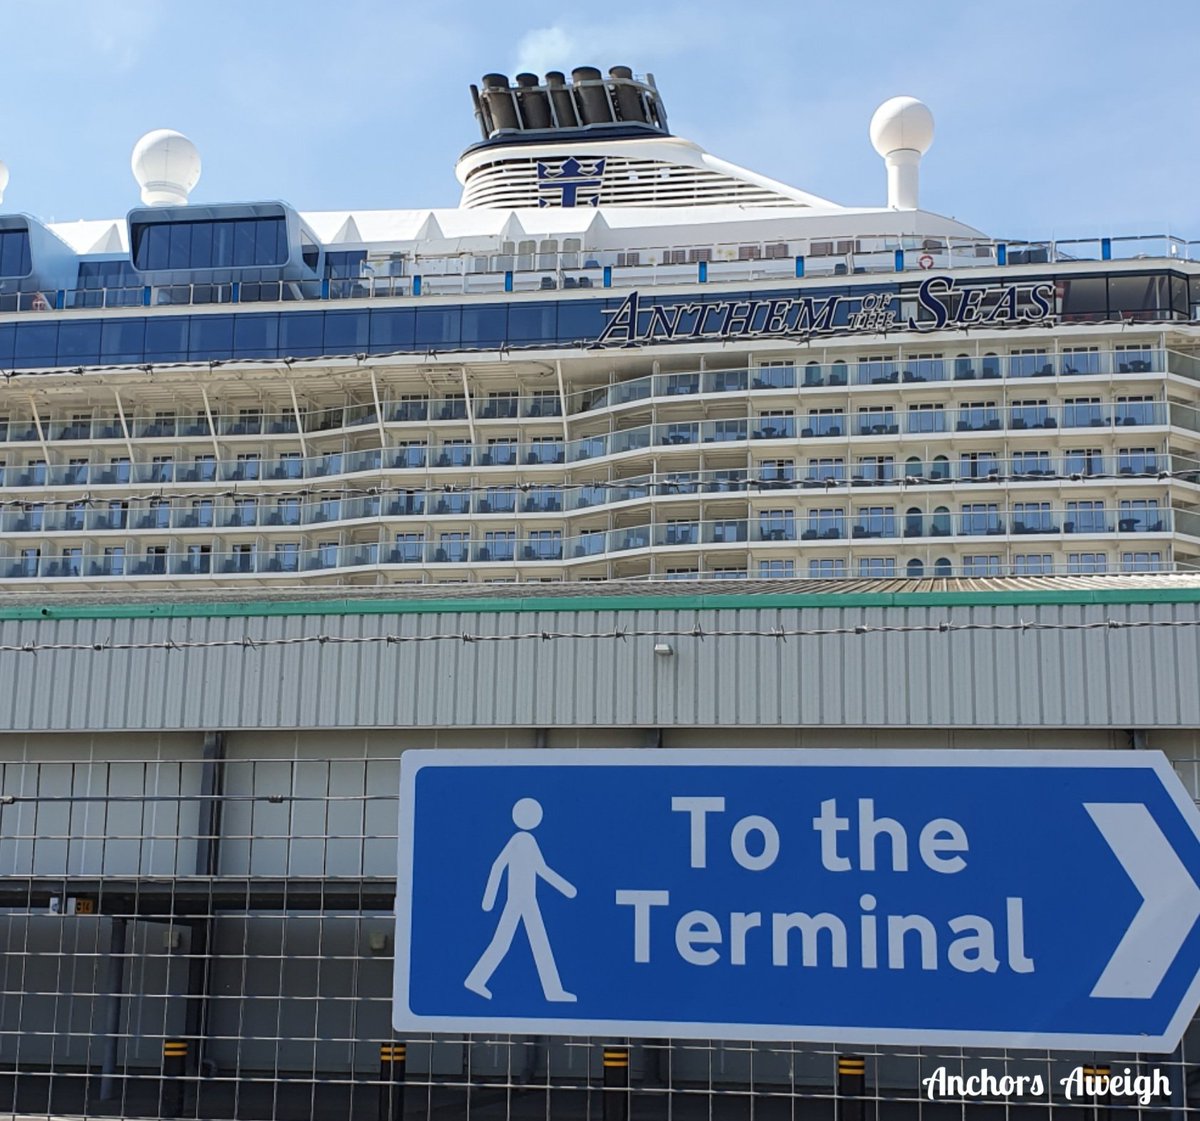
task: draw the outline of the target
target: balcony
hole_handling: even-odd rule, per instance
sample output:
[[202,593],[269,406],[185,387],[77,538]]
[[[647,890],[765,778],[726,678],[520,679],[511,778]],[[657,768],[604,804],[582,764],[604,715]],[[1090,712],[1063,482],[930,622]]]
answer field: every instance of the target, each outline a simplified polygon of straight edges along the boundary
[[842,414],[831,414],[829,415],[809,415],[801,432],[801,438],[820,438],[824,437],[839,438],[845,434],[846,428],[846,417]]
[[[1169,508],[1124,504],[1116,509],[1016,508],[992,512],[910,511],[892,514],[854,512],[848,515],[816,514],[795,519],[740,519],[677,521],[570,535],[553,533],[466,533],[431,537],[423,532],[396,539],[394,545],[362,544],[308,546],[300,542],[260,547],[241,547],[227,551],[205,545],[151,553],[127,552],[122,548],[99,551],[82,543],[65,549],[45,550],[0,558],[0,571],[11,580],[110,577],[170,579],[221,576],[267,576],[390,565],[466,566],[476,564],[568,563],[641,551],[685,551],[782,544],[796,546],[796,526],[803,526],[800,549],[834,545],[844,550],[847,537],[860,543],[953,537],[1006,536],[1015,543],[1038,537],[1110,537],[1135,539],[1173,532],[1177,514]],[[1200,540],[1200,514],[1180,512],[1180,531]]]
[[[1053,404],[1029,403],[908,410],[902,417],[892,411],[845,413],[809,413],[800,420],[790,415],[666,422],[567,440],[542,438],[529,442],[489,437],[487,443],[420,443],[302,457],[291,452],[276,458],[259,452],[221,461],[205,456],[133,463],[120,459],[89,463],[9,465],[2,477],[8,487],[72,486],[304,480],[391,470],[494,468],[574,464],[656,448],[671,449],[795,439],[796,425],[801,423],[800,440],[844,439],[849,425],[853,438],[906,435],[955,439],[966,435],[1002,432],[1040,436],[1061,431],[1124,434],[1140,428],[1171,426],[1200,433],[1200,410],[1185,404],[1155,400],[1120,400]],[[931,471],[919,473],[930,480],[939,476]],[[1134,473],[1138,468],[1123,466],[1123,473]]]

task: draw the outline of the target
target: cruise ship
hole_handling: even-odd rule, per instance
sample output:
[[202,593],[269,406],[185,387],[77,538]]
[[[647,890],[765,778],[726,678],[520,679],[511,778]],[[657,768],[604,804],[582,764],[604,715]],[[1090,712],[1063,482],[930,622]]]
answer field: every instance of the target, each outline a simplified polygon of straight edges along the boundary
[[26,214],[0,215],[0,580],[6,587],[201,589],[257,586],[817,577],[918,578],[1178,571],[1200,567],[1200,245],[1165,235],[1036,242],[1008,240],[919,208],[919,162],[934,139],[931,110],[910,96],[884,102],[863,131],[883,160],[875,207],[844,206],[729,163],[672,133],[655,79],[621,67],[486,77],[471,92],[479,133],[455,167],[462,191],[457,207],[308,213],[281,202],[191,202],[201,158],[188,138],[164,128],[141,138],[131,160],[142,203],[116,219],[46,223]]

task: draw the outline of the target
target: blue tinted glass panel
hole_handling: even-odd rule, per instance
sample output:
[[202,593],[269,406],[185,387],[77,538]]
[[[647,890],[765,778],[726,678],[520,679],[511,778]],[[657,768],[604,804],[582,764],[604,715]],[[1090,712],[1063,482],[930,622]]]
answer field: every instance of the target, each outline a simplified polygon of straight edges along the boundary
[[172,269],[188,269],[191,265],[192,223],[173,223],[168,227],[169,233],[168,267]]
[[415,312],[409,309],[388,309],[371,311],[370,336],[370,349],[374,352],[411,349],[414,344]]
[[277,218],[259,219],[256,223],[256,238],[254,262],[257,265],[271,265],[280,263],[279,243],[279,232],[283,222]]
[[[86,364],[95,361],[130,362],[143,360],[138,351],[144,324],[144,359],[152,363],[192,358],[223,359],[238,355],[300,357],[334,354],[405,352],[466,347],[486,349],[508,340],[516,345],[567,343],[593,340],[605,329],[604,309],[615,310],[618,302],[597,300],[505,306],[496,304],[468,307],[377,308],[367,311],[252,313],[183,316],[167,315],[87,324],[49,322],[47,316],[10,326],[4,338],[14,340],[11,361],[21,367]],[[120,262],[89,262],[80,277],[105,276],[110,265],[120,280]],[[824,417],[809,421],[826,435],[841,431],[842,417]],[[1064,420],[1084,410],[1089,406],[1073,405],[1064,409]],[[925,429],[916,413],[909,415],[910,430]],[[6,343],[0,343],[0,366],[11,360]],[[67,332],[59,346],[59,326]],[[130,290],[137,297],[140,285]]]
[[169,261],[169,227],[162,225],[155,225],[147,228],[144,237],[145,258],[143,262],[139,262],[139,266],[146,269],[164,269],[168,267]]
[[287,357],[315,356],[325,353],[323,345],[323,315],[319,313],[302,313],[300,314],[285,314],[281,317],[279,345],[282,356]]
[[111,260],[89,261],[80,261],[78,280],[78,287],[89,289],[131,287],[140,286],[141,281],[134,270],[130,260]]
[[369,312],[365,311],[356,312],[336,312],[326,313],[324,335],[326,353],[333,354],[361,353],[369,346],[370,328]]
[[95,363],[99,361],[100,351],[101,325],[100,321],[66,321],[60,324],[58,339],[58,357],[61,362]]
[[552,303],[536,303],[534,304],[514,304],[509,308],[508,325],[508,340],[513,344],[556,339],[557,306]]
[[461,307],[417,308],[416,319],[415,346],[435,348],[456,347],[460,344],[461,330]]
[[320,261],[320,249],[310,237],[301,230],[301,253],[304,264],[312,271],[317,271]]
[[14,350],[16,331],[16,324],[0,324],[0,367],[11,365]]
[[506,336],[507,309],[502,305],[487,305],[480,307],[465,307],[462,312],[461,345],[470,347],[497,348],[504,343]]
[[160,262],[159,267],[166,268],[170,266],[170,239],[171,231],[169,225],[160,225],[155,228],[152,244],[152,260]]
[[256,223],[252,220],[240,220],[234,223],[233,264],[237,266],[253,266],[255,261]]
[[152,227],[133,223],[130,228],[131,257],[135,268],[142,269],[148,267],[148,257],[150,245],[150,238]]
[[212,267],[231,267],[234,260],[234,223],[230,221],[219,221],[212,223],[213,242],[212,247]]
[[0,230],[0,277],[23,277],[29,273],[31,268],[28,232],[24,230]]
[[145,319],[145,356],[148,361],[172,361],[186,358],[188,353],[189,319],[185,317]]
[[359,278],[361,262],[366,261],[366,250],[348,251],[326,252],[325,259],[325,275],[334,278]]
[[234,316],[233,354],[238,356],[257,357],[266,357],[276,354],[278,350],[279,318],[278,314],[264,314],[246,315]]
[[145,321],[141,319],[103,321],[101,329],[101,360],[109,362],[128,362],[141,361],[145,337]]
[[213,238],[213,223],[209,222],[195,223],[191,233],[190,268],[207,268],[212,267]]
[[52,363],[56,359],[57,347],[57,324],[40,324],[22,323],[17,325],[17,331],[14,357],[17,365],[32,365]]
[[224,315],[192,317],[189,354],[194,357],[228,357],[233,353],[232,348],[233,317]]
[[595,339],[602,333],[610,318],[603,314],[604,309],[614,310],[620,305],[613,301],[601,301],[597,300],[583,301],[562,301],[557,307],[557,339],[566,342]]
[[103,277],[97,262],[80,262],[76,283],[76,287],[80,289],[97,289],[106,286]]

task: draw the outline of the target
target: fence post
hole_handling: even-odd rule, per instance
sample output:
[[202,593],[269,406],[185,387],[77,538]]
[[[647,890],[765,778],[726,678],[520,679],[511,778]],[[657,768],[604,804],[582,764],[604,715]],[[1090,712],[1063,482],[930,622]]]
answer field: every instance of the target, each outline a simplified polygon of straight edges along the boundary
[[603,1121],[628,1121],[629,1113],[629,1065],[630,1055],[628,1047],[605,1045],[603,1049],[603,1107],[602,1111]]
[[838,1056],[837,1065],[837,1121],[864,1121],[865,1113],[865,1057],[854,1055]]
[[1098,1092],[1091,1095],[1091,1099],[1093,1106],[1092,1116],[1094,1121],[1109,1121],[1111,1098],[1109,1091],[1109,1080],[1111,1073],[1111,1068],[1107,1065],[1084,1065],[1082,1069],[1086,1086],[1086,1080],[1091,1079]]
[[394,1042],[380,1044],[379,1103],[378,1113],[379,1121],[401,1121],[404,1113],[405,1086],[406,1080],[406,1044]]
[[182,1110],[184,1084],[182,1080],[186,1069],[188,1050],[187,1040],[167,1039],[163,1043],[162,1078],[160,1098],[160,1113],[163,1118],[177,1118]]
[[124,918],[112,917],[111,922],[106,990],[106,1030],[100,1089],[100,1100],[110,1100],[119,1096],[116,1074],[120,1020],[125,984],[125,960],[127,924]]

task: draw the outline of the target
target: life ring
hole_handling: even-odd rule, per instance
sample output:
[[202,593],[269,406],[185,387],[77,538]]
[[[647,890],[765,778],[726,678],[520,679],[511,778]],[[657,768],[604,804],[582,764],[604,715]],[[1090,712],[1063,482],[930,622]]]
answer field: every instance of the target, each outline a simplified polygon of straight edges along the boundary
[[918,259],[918,265],[923,270],[927,270],[933,268],[935,262],[933,257],[928,253],[923,253]]

